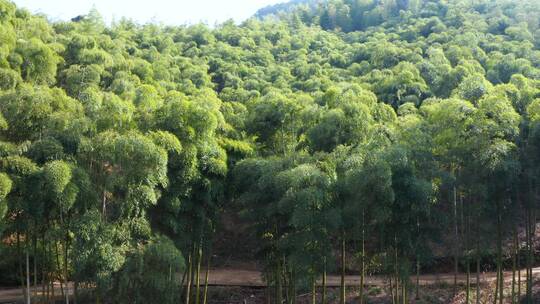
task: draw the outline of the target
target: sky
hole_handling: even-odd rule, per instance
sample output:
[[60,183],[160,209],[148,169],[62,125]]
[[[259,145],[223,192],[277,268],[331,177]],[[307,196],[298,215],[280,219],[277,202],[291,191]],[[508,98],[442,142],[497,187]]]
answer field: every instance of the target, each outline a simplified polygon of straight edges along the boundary
[[271,4],[286,2],[286,0],[145,0],[25,0],[11,0],[19,7],[23,7],[34,13],[46,14],[51,21],[68,20],[74,17],[88,13],[94,5],[101,14],[107,23],[125,17],[135,20],[140,23],[155,22],[171,25],[180,25],[204,22],[210,25],[231,19],[240,22],[252,16],[258,9]]

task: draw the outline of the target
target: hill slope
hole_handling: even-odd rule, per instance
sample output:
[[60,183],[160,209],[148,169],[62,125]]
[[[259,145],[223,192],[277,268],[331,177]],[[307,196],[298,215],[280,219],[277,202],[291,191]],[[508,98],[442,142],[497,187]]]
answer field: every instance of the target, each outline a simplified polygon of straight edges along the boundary
[[367,272],[384,274],[401,285],[415,270],[425,271],[437,258],[436,248],[453,257],[453,270],[474,261],[502,268],[519,255],[521,267],[535,264],[535,220],[538,209],[536,193],[540,193],[540,35],[539,1],[436,0],[330,1],[312,8],[300,6],[275,18],[253,18],[239,25],[229,21],[214,28],[203,25],[183,26],[140,25],[124,19],[107,27],[96,11],[75,22],[52,23],[5,0],[0,0],[0,275],[13,282],[29,281],[33,274],[51,282],[59,278],[94,287],[99,297],[114,303],[180,303],[176,272],[192,273],[212,262],[213,250],[247,251],[246,256],[255,258],[269,284],[275,287],[275,299],[306,289],[326,272],[346,271],[348,262],[365,266]]
[[315,8],[318,4],[325,0],[292,0],[290,1],[264,7],[260,9],[256,12],[255,17],[259,18],[263,18],[272,15],[277,15],[280,13],[289,13],[296,9],[298,6],[303,5],[308,7]]

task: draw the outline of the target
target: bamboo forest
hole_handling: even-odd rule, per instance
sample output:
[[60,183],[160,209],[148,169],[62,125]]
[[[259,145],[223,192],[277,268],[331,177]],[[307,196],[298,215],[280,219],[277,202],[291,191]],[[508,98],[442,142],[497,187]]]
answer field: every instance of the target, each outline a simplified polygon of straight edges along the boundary
[[191,304],[499,304],[540,303],[540,77],[540,0],[299,0],[263,7],[246,20],[172,25],[121,18],[106,23],[98,8],[64,21],[23,8],[15,1],[0,0],[0,303]]

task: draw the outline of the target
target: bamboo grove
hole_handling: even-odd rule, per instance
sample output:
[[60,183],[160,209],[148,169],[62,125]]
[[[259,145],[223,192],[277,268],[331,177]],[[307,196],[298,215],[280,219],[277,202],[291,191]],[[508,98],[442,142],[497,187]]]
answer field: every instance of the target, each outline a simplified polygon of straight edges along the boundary
[[[103,303],[208,303],[208,274],[224,211],[238,213],[256,242],[253,256],[264,273],[268,303],[295,303],[300,292],[313,294],[312,303],[330,303],[326,280],[329,273],[342,275],[338,302],[345,304],[347,287],[362,287],[369,274],[385,275],[392,303],[407,303],[419,295],[418,275],[432,269],[440,257],[447,258],[456,277],[453,289],[458,293],[457,273],[467,273],[466,303],[479,303],[482,294],[491,293],[492,303],[533,303],[533,268],[537,261],[535,244],[540,182],[540,5],[537,1],[483,0],[358,0],[306,1],[264,9],[238,26],[232,20],[212,27],[201,24],[187,26],[141,25],[123,18],[106,25],[96,10],[69,22],[52,21],[0,0],[0,280],[24,286],[25,303],[51,303],[56,293],[52,282],[60,282],[63,301]],[[496,288],[484,291],[477,282],[482,271],[497,271]],[[345,286],[344,274],[355,272],[361,275],[360,286]],[[505,291],[503,270],[512,270],[511,293]],[[359,288],[359,303],[367,303],[365,289]],[[68,281],[73,283],[74,297],[68,297]]]

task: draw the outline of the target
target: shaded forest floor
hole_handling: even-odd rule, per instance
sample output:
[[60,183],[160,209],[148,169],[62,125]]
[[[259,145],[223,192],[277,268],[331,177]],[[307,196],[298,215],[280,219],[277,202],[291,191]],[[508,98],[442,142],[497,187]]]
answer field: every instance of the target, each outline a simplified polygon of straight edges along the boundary
[[[209,304],[261,304],[266,303],[266,292],[265,288],[255,287],[219,287],[213,286],[209,292]],[[453,294],[453,286],[445,283],[436,283],[429,285],[420,286],[418,299],[415,298],[415,293],[413,288],[409,303],[414,304],[466,304],[465,284],[459,284],[457,295]],[[391,304],[392,300],[390,294],[385,286],[369,286],[364,289],[366,304]],[[481,284],[481,290],[480,303],[492,303],[495,285],[493,282],[489,283],[485,282]],[[327,288],[327,304],[335,304],[339,303],[339,290],[337,287]],[[347,290],[347,303],[358,303],[359,293],[359,288],[349,287]],[[297,304],[311,304],[312,294],[307,292],[298,294],[297,299]],[[533,290],[533,303],[540,303],[540,281],[538,275]],[[504,304],[511,304],[511,281],[505,284],[505,295]],[[471,284],[470,297],[470,303],[476,303],[476,286]],[[522,292],[521,303],[526,303],[523,294],[526,286],[522,284]],[[317,302],[320,303],[321,298],[320,289],[317,298]]]
[[[259,272],[255,270],[231,269],[214,269],[210,272],[209,281],[210,286],[209,297],[209,303],[219,304],[224,303],[240,303],[253,304],[265,303],[265,285]],[[453,274],[443,273],[445,274],[435,274],[421,275],[419,280],[421,287],[419,291],[419,300],[411,299],[411,303],[456,304],[465,303],[465,290],[466,275],[461,273],[457,278],[459,286],[458,293],[453,296],[453,286],[454,278]],[[386,278],[381,276],[371,276],[366,278],[366,286],[365,291],[367,302],[377,304],[392,303],[388,294]],[[496,274],[491,272],[481,274],[482,303],[487,303],[494,292]],[[0,291],[0,303],[22,303],[22,289],[5,289]],[[348,298],[351,303],[356,302],[359,292],[359,288],[360,276],[348,275],[345,282],[348,287]],[[328,295],[329,303],[336,303],[340,277],[331,274],[328,278]],[[536,281],[534,292],[540,303],[540,266],[533,271]],[[505,272],[505,279],[506,285],[505,294],[510,296],[512,272]],[[307,303],[311,300],[311,294],[307,292],[298,294],[298,304]],[[475,299],[475,276],[471,274],[471,299]],[[61,294],[60,287],[57,285],[56,295]],[[523,294],[525,290],[524,284],[521,289]],[[410,280],[415,283],[415,276]]]

